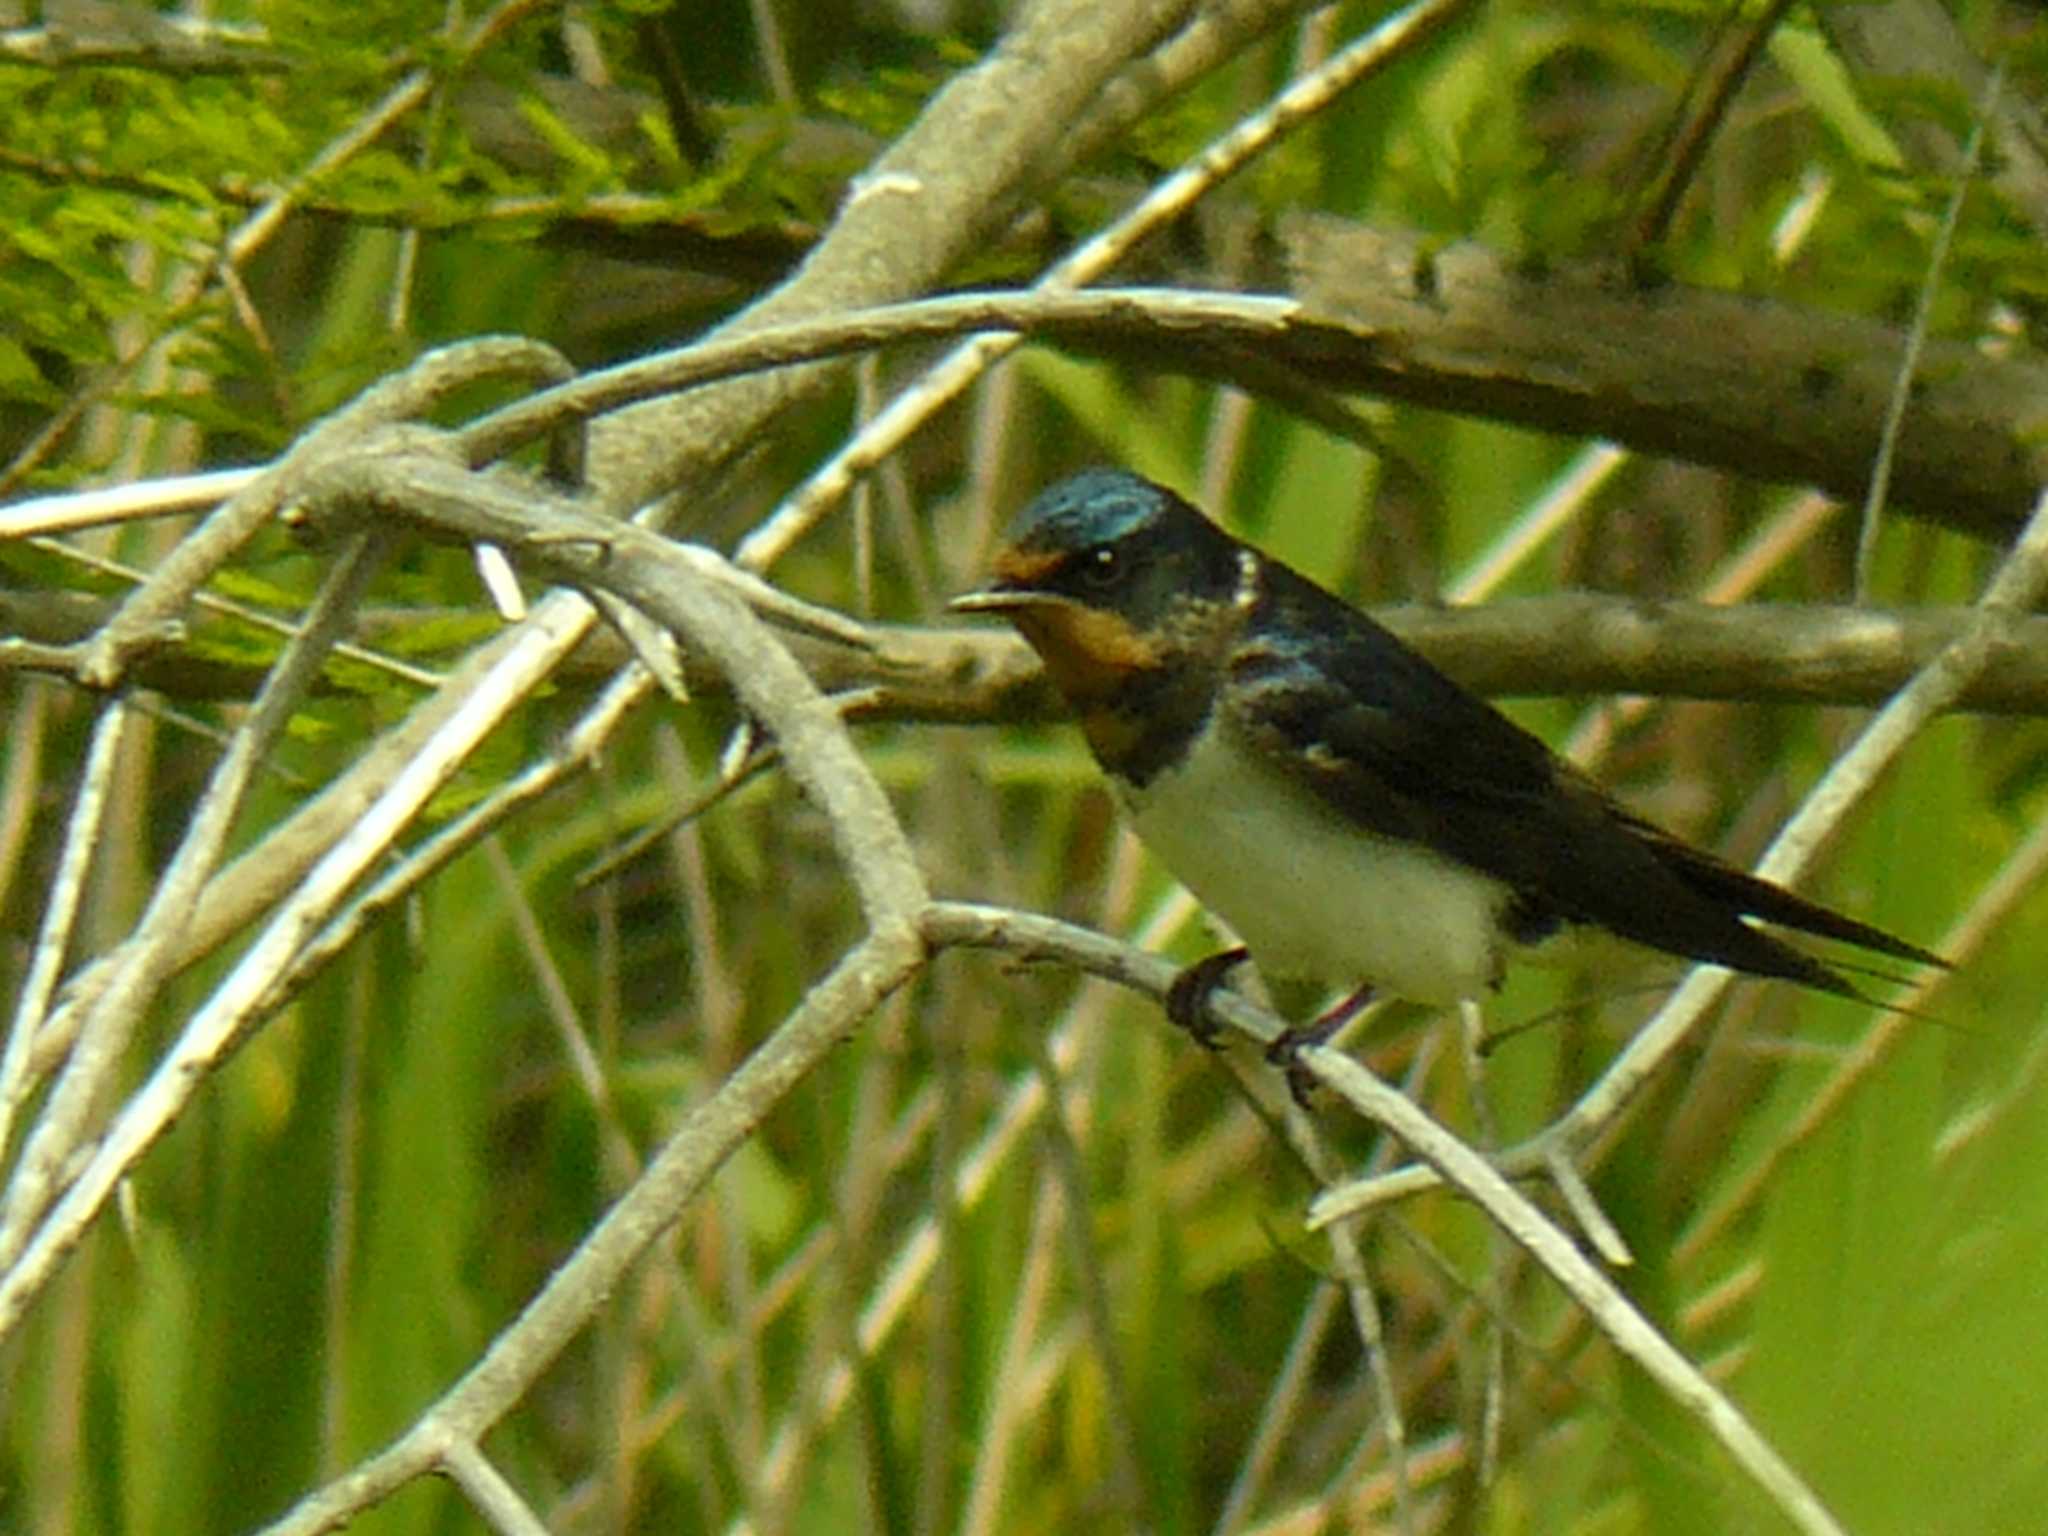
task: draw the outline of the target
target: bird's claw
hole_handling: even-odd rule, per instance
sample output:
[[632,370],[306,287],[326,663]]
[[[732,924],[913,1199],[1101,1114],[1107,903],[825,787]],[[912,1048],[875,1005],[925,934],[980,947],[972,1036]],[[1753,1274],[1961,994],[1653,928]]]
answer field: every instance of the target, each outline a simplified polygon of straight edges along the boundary
[[1212,954],[1182,969],[1171,982],[1165,998],[1165,1010],[1170,1021],[1185,1031],[1207,1049],[1218,1049],[1222,1025],[1208,1011],[1209,998],[1231,972],[1248,958],[1248,950],[1239,946]]
[[1319,1032],[1315,1025],[1287,1028],[1269,1043],[1264,1053],[1266,1061],[1283,1072],[1291,1097],[1304,1112],[1314,1110],[1313,1094],[1318,1082],[1300,1058],[1300,1051],[1304,1045],[1320,1043]]
[[1266,1061],[1284,1072],[1291,1096],[1304,1111],[1313,1110],[1312,1096],[1317,1080],[1300,1058],[1302,1047],[1326,1043],[1370,1001],[1374,994],[1371,986],[1366,984],[1308,1023],[1287,1028],[1268,1045],[1265,1053]]

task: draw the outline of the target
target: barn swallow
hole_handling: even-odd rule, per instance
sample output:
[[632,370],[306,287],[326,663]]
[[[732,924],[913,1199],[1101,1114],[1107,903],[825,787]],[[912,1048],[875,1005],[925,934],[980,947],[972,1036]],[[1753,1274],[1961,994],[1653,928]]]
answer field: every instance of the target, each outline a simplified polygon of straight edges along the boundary
[[1575,925],[1603,930],[1652,949],[1867,1002],[1839,972],[1755,924],[1760,921],[1922,964],[1945,964],[1929,951],[1737,869],[1625,810],[1588,778],[1358,610],[1225,532],[1173,492],[1127,472],[1097,469],[1048,489],[1016,518],[987,588],[953,600],[955,611],[1001,614],[1021,632],[1072,709],[1123,810],[1149,851],[1245,942],[1183,970],[1167,997],[1170,1017],[1210,1041],[1206,996],[1248,952],[1263,974],[1358,988],[1332,1010],[1281,1037],[1273,1059],[1290,1065],[1299,1045],[1326,1038],[1376,990],[1429,1005],[1477,1000],[1499,985],[1509,955]]

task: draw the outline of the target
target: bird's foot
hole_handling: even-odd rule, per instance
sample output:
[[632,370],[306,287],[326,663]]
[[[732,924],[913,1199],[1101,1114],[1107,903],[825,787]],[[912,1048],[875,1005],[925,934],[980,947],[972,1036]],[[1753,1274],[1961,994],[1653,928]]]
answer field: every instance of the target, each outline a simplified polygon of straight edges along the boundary
[[1184,968],[1175,976],[1166,994],[1165,1009],[1169,1019],[1207,1048],[1216,1049],[1222,1025],[1208,1013],[1208,999],[1233,970],[1249,958],[1248,950],[1241,945],[1208,956]]
[[1266,1060],[1284,1072],[1291,1096],[1303,1110],[1311,1110],[1315,1079],[1300,1059],[1300,1052],[1306,1046],[1323,1044],[1333,1036],[1369,1002],[1374,994],[1370,984],[1358,989],[1306,1024],[1289,1027],[1272,1041],[1265,1052]]

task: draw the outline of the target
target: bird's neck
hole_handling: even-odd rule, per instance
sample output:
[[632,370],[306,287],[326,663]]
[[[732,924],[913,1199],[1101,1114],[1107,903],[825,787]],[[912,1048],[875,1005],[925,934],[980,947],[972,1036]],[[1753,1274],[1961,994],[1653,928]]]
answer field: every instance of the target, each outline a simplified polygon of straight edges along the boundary
[[1104,667],[1100,650],[1093,652],[1091,663],[1069,673],[1048,652],[1047,667],[1069,698],[1098,763],[1134,787],[1142,788],[1164,769],[1179,761],[1209,720],[1224,673],[1224,661],[1244,614],[1226,602],[1189,598],[1177,605],[1167,621],[1143,633],[1143,647],[1126,653],[1124,665]]
[[1092,751],[1103,768],[1136,788],[1142,788],[1164,769],[1181,760],[1208,720],[1215,702],[1218,674],[1187,659],[1178,659],[1125,676],[1114,690],[1086,703],[1077,701],[1078,718]]

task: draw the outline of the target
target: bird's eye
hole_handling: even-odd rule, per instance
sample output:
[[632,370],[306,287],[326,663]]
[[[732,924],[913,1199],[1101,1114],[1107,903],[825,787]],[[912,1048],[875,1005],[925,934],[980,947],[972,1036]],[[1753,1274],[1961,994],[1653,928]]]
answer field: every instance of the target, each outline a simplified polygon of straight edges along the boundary
[[1078,572],[1081,583],[1089,589],[1100,591],[1113,587],[1122,579],[1123,563],[1116,549],[1105,545],[1097,547],[1083,554]]

